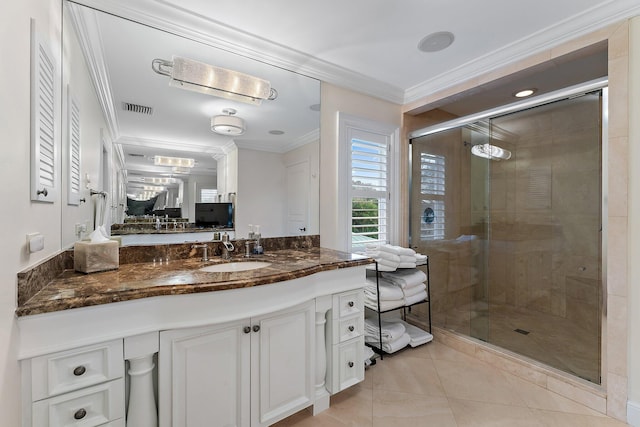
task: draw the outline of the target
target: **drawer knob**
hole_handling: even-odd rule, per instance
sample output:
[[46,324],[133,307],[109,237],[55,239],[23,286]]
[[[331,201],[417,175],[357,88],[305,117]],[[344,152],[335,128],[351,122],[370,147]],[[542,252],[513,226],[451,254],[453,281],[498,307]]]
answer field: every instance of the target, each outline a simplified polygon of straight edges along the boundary
[[253,326],[253,330],[254,332],[258,332],[260,330],[260,326],[256,324],[256,325]]
[[353,301],[349,301],[348,304],[349,307],[354,307],[354,303]]
[[251,329],[250,326],[246,326],[243,328],[243,332],[246,334],[250,333]]
[[82,376],[86,371],[86,370],[85,366],[79,365],[81,366],[77,366],[73,371],[73,374],[76,376]]
[[351,369],[354,365],[354,362],[350,361],[349,363],[348,361],[348,365]]
[[81,408],[74,413],[74,419],[78,420],[83,419],[86,415],[87,413],[85,409],[83,408]]
[[356,329],[355,328],[353,325],[350,325],[348,328],[349,331],[352,332]]

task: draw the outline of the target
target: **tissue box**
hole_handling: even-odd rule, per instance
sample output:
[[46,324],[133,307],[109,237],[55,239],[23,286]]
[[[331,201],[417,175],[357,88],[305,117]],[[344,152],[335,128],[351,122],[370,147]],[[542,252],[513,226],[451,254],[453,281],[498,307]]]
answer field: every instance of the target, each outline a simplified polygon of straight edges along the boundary
[[111,240],[106,242],[96,243],[77,241],[74,245],[74,269],[80,272],[89,273],[117,269],[119,266],[119,242]]

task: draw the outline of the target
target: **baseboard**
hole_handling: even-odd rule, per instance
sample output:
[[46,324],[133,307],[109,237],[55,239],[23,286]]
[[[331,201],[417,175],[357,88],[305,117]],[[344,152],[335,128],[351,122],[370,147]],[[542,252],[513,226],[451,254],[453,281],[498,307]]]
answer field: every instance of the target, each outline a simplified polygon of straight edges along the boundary
[[630,426],[635,427],[640,427],[640,402],[636,402],[628,401],[627,404],[627,422]]

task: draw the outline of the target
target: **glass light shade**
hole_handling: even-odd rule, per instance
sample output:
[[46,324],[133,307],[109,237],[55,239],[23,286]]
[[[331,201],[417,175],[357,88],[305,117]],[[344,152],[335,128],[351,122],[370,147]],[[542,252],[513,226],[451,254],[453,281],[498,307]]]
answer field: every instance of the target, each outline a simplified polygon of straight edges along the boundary
[[269,82],[260,78],[181,57],[173,56],[170,85],[176,87],[255,105],[260,105],[263,99],[269,99],[273,93]]
[[471,153],[479,157],[495,160],[506,160],[510,159],[512,154],[509,150],[503,149],[494,145],[488,144],[482,144],[474,145],[471,149]]
[[224,135],[231,135],[235,136],[243,134],[245,130],[244,121],[242,118],[230,115],[219,115],[211,118],[211,130],[216,133]]
[[195,160],[191,158],[180,158],[176,157],[160,156],[156,155],[154,158],[154,165],[159,166],[171,166],[184,167],[191,168],[195,166]]

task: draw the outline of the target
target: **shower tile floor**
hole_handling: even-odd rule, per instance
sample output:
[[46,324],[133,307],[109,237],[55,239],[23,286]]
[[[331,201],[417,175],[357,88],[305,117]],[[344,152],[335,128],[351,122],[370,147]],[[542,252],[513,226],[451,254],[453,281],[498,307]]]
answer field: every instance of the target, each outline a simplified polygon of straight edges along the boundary
[[623,427],[627,424],[605,416],[580,404],[498,369],[438,342],[437,337],[433,342],[413,349],[409,348],[384,358],[365,371],[365,381],[332,397],[330,409],[314,417],[306,409],[276,424],[277,427],[327,427],[332,426],[405,427],[469,427],[473,426],[544,427]]
[[[442,328],[452,330],[482,340],[592,382],[600,384],[600,344],[598,331],[590,330],[578,322],[561,317],[508,305],[492,304],[488,307],[486,303],[476,302],[471,305],[452,310],[445,315]],[[411,319],[422,325],[424,315],[415,313],[419,316]],[[528,334],[517,333],[516,328],[528,332]]]

